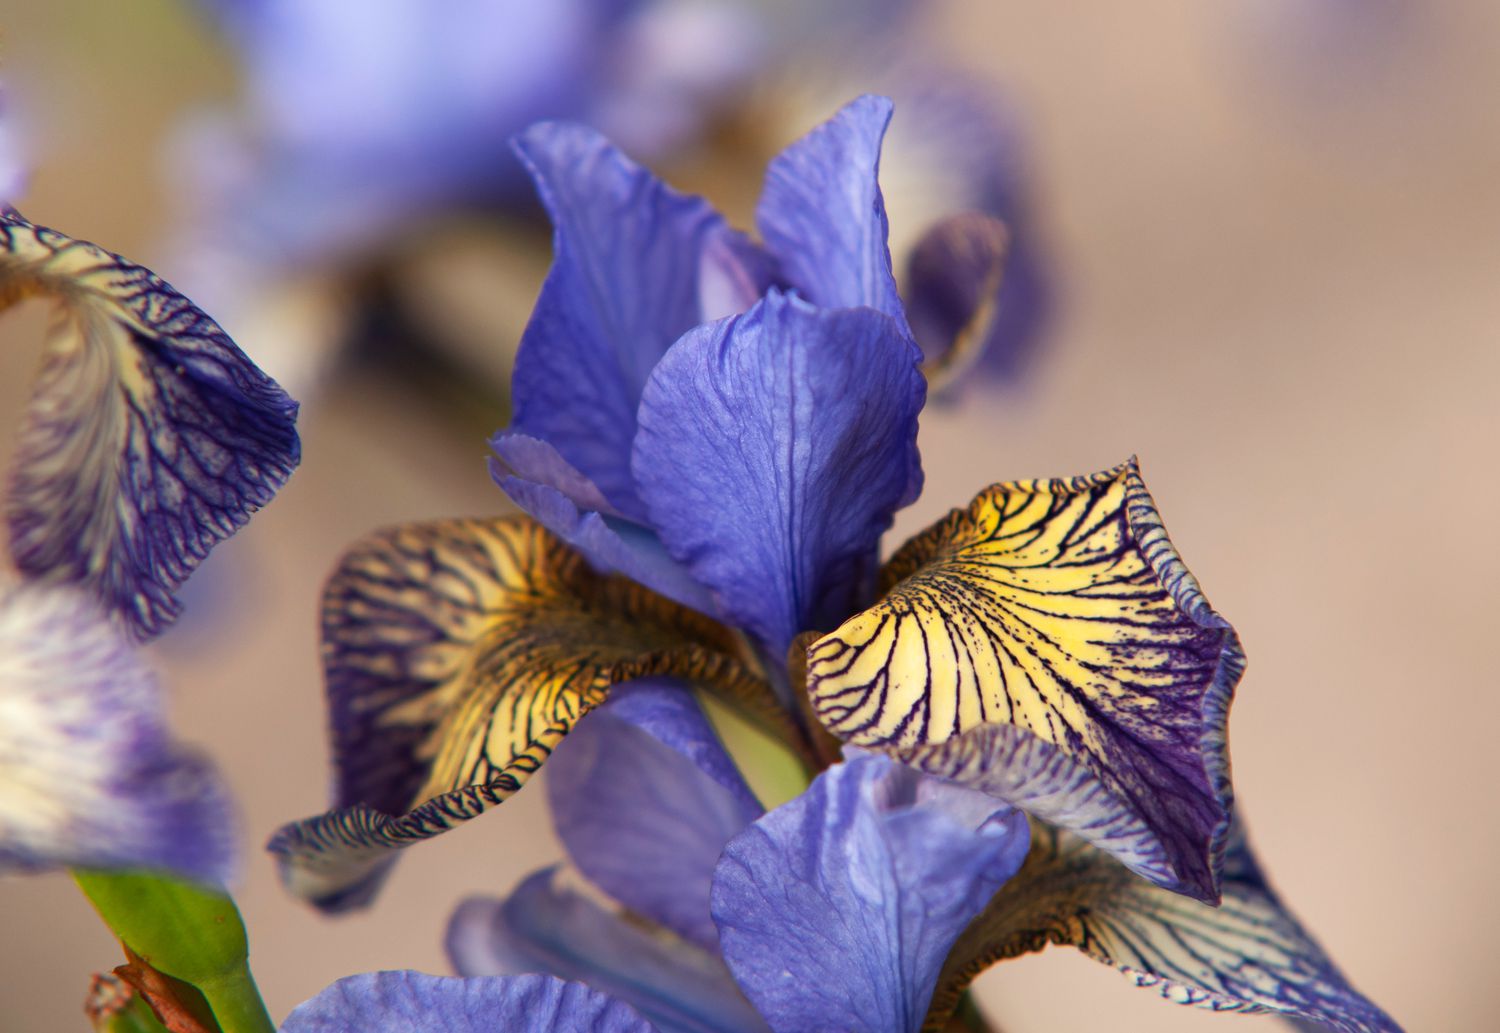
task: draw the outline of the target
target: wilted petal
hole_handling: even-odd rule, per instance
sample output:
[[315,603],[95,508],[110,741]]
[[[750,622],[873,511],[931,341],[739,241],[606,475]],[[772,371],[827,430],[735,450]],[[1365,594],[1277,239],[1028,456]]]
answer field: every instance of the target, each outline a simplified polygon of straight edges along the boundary
[[689,689],[665,682],[643,681],[620,687],[605,704],[574,730],[552,758],[546,782],[554,825],[577,869],[614,899],[706,949],[717,950],[718,936],[709,911],[709,893],[715,866],[726,843],[763,812]]
[[664,1033],[764,1033],[766,1026],[746,1000],[718,956],[663,932],[649,930],[638,922],[628,922],[579,893],[561,886],[562,875],[554,868],[531,875],[506,899],[469,898],[458,907],[450,922],[446,939],[448,955],[456,971],[465,976],[493,976],[537,972],[585,983],[633,1006]]
[[1049,943],[1074,945],[1096,960],[1116,966],[1138,986],[1153,987],[1166,999],[1213,1010],[1277,1014],[1314,1023],[1297,1028],[1326,1028],[1348,1033],[1399,1033],[1399,1027],[1375,1005],[1357,993],[1269,887],[1238,827],[1232,832],[1224,863],[1221,906],[1212,907],[1150,884],[1075,835],[1033,823],[1033,846],[1022,868],[961,937],[949,958],[925,1029],[941,1030],[967,984],[992,963],[1042,949]]
[[994,310],[988,324],[988,338],[982,347],[982,367],[1003,379],[1015,379],[1026,371],[1045,343],[1046,327],[1054,307],[1055,288],[1043,253],[1034,232],[1023,227],[1009,226],[1012,232],[1005,267]]
[[984,795],[920,776],[884,757],[853,751],[847,761],[824,771],[804,794],[766,815],[728,845],[713,884],[713,912],[720,929],[723,956],[746,994],[777,1033],[809,1033],[833,1029],[904,1033],[916,1029],[926,1013],[944,961],[953,942],[1024,860],[1028,841],[1025,815]]
[[811,301],[824,308],[872,307],[888,315],[905,329],[906,318],[896,289],[888,243],[888,224],[878,180],[881,141],[893,111],[890,100],[866,94],[847,105],[831,119],[783,151],[769,164],[755,219],[769,251],[777,258],[782,277]]
[[932,388],[937,391],[966,372],[982,355],[999,312],[999,300],[1010,236],[1002,222],[983,213],[969,212],[947,218],[930,229],[914,249],[908,261],[907,309],[914,335],[925,356],[923,367]]
[[323,650],[337,778],[335,811],[282,828],[268,847],[280,857],[283,879],[292,891],[329,911],[368,903],[398,850],[476,816],[517,791],[582,715],[605,699],[612,684],[655,674],[673,674],[713,688],[761,714],[783,735],[769,690],[735,658],[737,644],[729,631],[620,577],[598,575],[579,555],[527,518],[440,521],[401,527],[372,535],[345,555],[324,593]]
[[641,393],[658,360],[681,334],[700,322],[699,268],[706,245],[731,230],[703,199],[677,194],[619,152],[597,133],[579,126],[549,123],[533,127],[518,138],[516,149],[530,169],[555,226],[554,260],[516,357],[512,430],[549,442],[568,463],[596,485],[619,512],[638,521],[644,515],[630,473],[630,451]]
[[97,247],[36,226],[11,211],[0,213],[0,307],[33,293],[54,296],[64,310],[49,339],[42,372],[26,417],[8,508],[12,555],[20,572],[31,578],[83,586],[123,619],[137,638],[149,638],[169,624],[181,608],[173,593],[216,543],[228,537],[274,496],[299,460],[295,403],[248,359],[210,318],[149,271]]
[[[1037,352],[1050,304],[1050,285],[1039,236],[1034,228],[1028,187],[1026,133],[1019,114],[1005,103],[995,84],[925,63],[893,70],[889,82],[899,113],[887,138],[881,179],[892,220],[891,248],[895,255],[912,254],[929,228],[957,212],[981,212],[1004,223],[1010,239],[1004,276],[987,323],[989,334],[981,346],[982,360],[975,372],[1013,378],[1025,370]],[[934,344],[913,310],[921,304],[914,290],[907,289],[907,308],[919,341],[932,357]]]
[[385,971],[342,978],[292,1011],[280,1028],[282,1033],[499,1033],[654,1033],[654,1027],[629,1006],[579,983],[570,983],[545,975],[469,979],[433,976],[411,971]]
[[1026,481],[993,486],[903,546],[883,570],[886,598],[809,649],[808,688],[814,709],[827,728],[846,741],[886,750],[921,770],[993,793],[1078,833],[1156,883],[1209,901],[1215,900],[1231,799],[1225,725],[1230,700],[1244,663],[1230,624],[1214,612],[1173,548],[1133,460],[1111,471],[1070,480]]
[[173,741],[166,726],[159,684],[121,633],[96,613],[94,603],[80,591],[64,588],[0,585],[0,872],[64,867],[165,869],[202,882],[222,883],[234,868],[233,812],[227,792],[209,763]]
[[670,557],[654,532],[619,515],[594,484],[565,461],[550,444],[521,434],[503,432],[494,436],[490,443],[500,460],[491,460],[491,476],[517,506],[557,536],[582,552],[600,571],[616,571],[665,596],[701,612],[712,613],[716,607],[707,590],[697,583],[686,569]]
[[726,619],[758,636],[775,657],[783,656],[798,630],[831,627],[871,596],[880,536],[890,526],[893,512],[921,489],[921,466],[916,444],[917,417],[926,396],[915,347],[895,321],[868,309],[818,309],[796,297],[774,291],[747,314],[690,331],[663,358],[642,399],[633,466],[641,495],[667,549],[713,592]]

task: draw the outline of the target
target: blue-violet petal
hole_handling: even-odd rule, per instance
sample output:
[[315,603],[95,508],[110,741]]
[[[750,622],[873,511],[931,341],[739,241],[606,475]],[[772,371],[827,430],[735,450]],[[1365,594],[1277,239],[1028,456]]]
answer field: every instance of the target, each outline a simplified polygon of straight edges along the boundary
[[950,946],[1025,858],[1030,840],[1024,814],[977,793],[920,776],[884,757],[848,750],[846,762],[823,772],[803,795],[766,815],[728,845],[714,880],[712,903],[725,959],[746,994],[777,1033],[854,1029],[876,1033],[910,1033],[920,1028]]
[[764,812],[718,739],[689,687],[651,678],[614,689],[608,702],[581,722],[550,758],[546,785],[556,830],[578,870],[614,899],[706,949],[716,951],[719,940],[708,909],[713,870],[726,843]]
[[662,359],[643,396],[633,464],[642,498],[667,550],[713,592],[724,618],[752,633],[780,658],[798,631],[834,627],[871,597],[881,536],[922,475],[915,433],[926,390],[915,346],[894,321],[870,309],[821,310],[796,297],[773,291],[745,315],[692,330]]

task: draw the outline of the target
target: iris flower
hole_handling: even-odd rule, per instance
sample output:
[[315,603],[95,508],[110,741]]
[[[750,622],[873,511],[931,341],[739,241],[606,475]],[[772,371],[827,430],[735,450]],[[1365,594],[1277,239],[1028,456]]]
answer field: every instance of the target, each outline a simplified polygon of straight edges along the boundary
[[[411,524],[372,535],[344,556],[325,590],[324,655],[336,770],[335,809],[281,829],[270,843],[290,889],[330,912],[369,903],[399,852],[505,801],[556,751],[549,783],[559,832],[579,872],[630,913],[627,922],[544,873],[503,902],[465,904],[450,930],[450,951],[467,981],[399,974],[354,977],[294,1012],[288,1030],[505,1028],[863,1030],[942,1028],[970,979],[990,963],[1057,943],[1072,944],[1172,999],[1222,1010],[1273,1011],[1363,1033],[1396,1027],[1347,983],[1265,884],[1232,810],[1225,721],[1244,658],[1232,626],[1213,610],[1170,542],[1134,459],[1095,475],[994,484],[879,562],[880,537],[923,482],[915,435],[927,384],[891,267],[877,165],[890,102],[863,96],[772,161],[757,212],[758,241],[733,229],[703,200],[674,192],[589,129],[560,123],[536,126],[517,141],[556,227],[554,262],[517,355],[513,424],[493,439],[495,479],[526,515]],[[787,741],[816,775],[806,793],[766,813],[705,721],[697,693],[717,695]]]
[[54,298],[60,305],[26,417],[5,504],[11,570],[0,572],[0,872],[65,867],[166,869],[206,883],[223,883],[233,867],[232,811],[226,790],[211,766],[168,734],[158,682],[134,647],[169,626],[181,607],[174,592],[214,545],[230,535],[275,494],[299,459],[294,403],[255,367],[206,315],[149,271],[98,247],[26,221],[14,208],[0,207],[0,310],[31,295]]
[[[902,163],[889,178],[911,215],[898,259],[909,251],[912,281],[940,281],[954,257],[943,237],[923,248],[917,234],[939,220],[967,212],[969,246],[1008,255],[1005,277],[993,276],[987,354],[1004,369],[1016,370],[1030,351],[1047,298],[1021,180],[1017,121],[996,111],[992,90],[952,74],[910,44],[911,5],[901,0],[853,0],[813,5],[744,0],[585,0],[458,2],[437,11],[406,0],[367,10],[325,0],[211,4],[245,74],[238,111],[206,114],[184,126],[175,160],[196,213],[184,223],[183,262],[197,280],[191,285],[247,339],[262,342],[277,374],[303,389],[327,373],[337,345],[369,338],[415,343],[503,383],[530,296],[486,289],[481,303],[460,286],[475,260],[529,274],[543,250],[524,168],[509,148],[508,137],[540,119],[574,119],[598,127],[631,152],[655,159],[685,155],[721,162],[724,138],[738,155],[805,124],[810,97],[818,116],[850,94],[845,84],[874,74],[913,106]],[[966,317],[973,300],[926,287],[911,313],[919,342],[936,357]],[[829,82],[806,72],[811,63],[838,69]],[[476,333],[469,324],[499,328],[500,341]]]

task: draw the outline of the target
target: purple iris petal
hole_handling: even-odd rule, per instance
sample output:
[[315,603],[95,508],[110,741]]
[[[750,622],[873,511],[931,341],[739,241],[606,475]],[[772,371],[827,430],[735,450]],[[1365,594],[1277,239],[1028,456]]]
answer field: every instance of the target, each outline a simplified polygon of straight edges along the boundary
[[756,210],[756,221],[768,249],[778,259],[783,277],[815,304],[829,308],[868,306],[887,314],[905,328],[905,315],[896,287],[888,244],[888,223],[878,180],[880,145],[893,108],[887,98],[866,95],[859,98],[777,156],[768,166],[763,192]]
[[744,312],[754,305],[775,283],[778,274],[776,260],[763,248],[743,233],[732,231],[717,235],[706,243],[699,264],[699,297],[702,322],[706,323]]
[[630,1007],[585,986],[542,975],[469,979],[433,976],[410,971],[387,971],[345,977],[294,1009],[281,1026],[281,1033],[496,1033],[652,1033],[655,1028]]
[[504,463],[491,459],[491,476],[519,508],[583,553],[598,570],[619,572],[665,596],[701,612],[714,613],[713,599],[685,568],[670,557],[653,531],[619,516],[594,484],[559,456],[550,444],[522,434],[503,432],[492,437],[491,446]]
[[622,515],[640,521],[645,513],[630,475],[629,459],[641,394],[654,367],[677,338],[700,322],[699,268],[706,246],[732,231],[704,200],[675,193],[592,130],[566,124],[535,125],[516,140],[516,149],[532,173],[555,226],[554,261],[518,350],[513,382],[516,407],[511,430],[548,442],[574,468],[593,483]]
[[745,315],[692,330],[662,359],[644,393],[632,466],[643,498],[666,549],[712,591],[727,619],[756,635],[777,659],[784,656],[792,638],[802,629],[834,627],[867,599],[873,585],[879,540],[897,508],[911,499],[922,480],[915,433],[927,386],[917,367],[919,353],[901,325],[870,308],[823,310],[775,290]]
[[709,893],[715,866],[726,842],[763,813],[687,686],[664,681],[644,681],[616,687],[609,702],[581,722],[549,759],[547,785],[556,830],[580,871],[614,899],[708,950],[717,950],[718,936],[709,913]]
[[121,633],[99,616],[86,595],[69,589],[14,585],[0,588],[0,872],[65,867],[164,869],[208,884],[227,881],[234,866],[234,817],[228,793],[209,763],[172,741],[165,722],[159,684]]
[[471,897],[460,905],[450,922],[445,943],[454,969],[464,976],[495,976],[534,972],[579,980],[634,1007],[664,1033],[766,1033],[766,1025],[747,1002],[719,957],[691,944],[626,921],[580,894],[560,886],[561,873],[552,868],[527,877],[505,901]]
[[574,502],[579,509],[610,515],[619,515],[593,482],[570,464],[549,443],[521,433],[499,432],[490,440],[491,447],[510,473],[522,480],[553,488]]
[[1030,839],[1024,814],[973,792],[925,778],[883,757],[849,750],[847,761],[824,772],[803,795],[766,815],[728,845],[715,876],[712,901],[724,957],[748,997],[778,1033],[855,1029],[880,1033],[907,1033],[920,1027],[951,944],[1024,860]]

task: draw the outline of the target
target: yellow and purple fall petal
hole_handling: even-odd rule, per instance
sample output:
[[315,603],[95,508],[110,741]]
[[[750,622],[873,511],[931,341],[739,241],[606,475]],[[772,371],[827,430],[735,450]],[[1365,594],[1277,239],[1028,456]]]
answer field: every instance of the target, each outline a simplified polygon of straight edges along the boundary
[[1026,481],[995,485],[903,546],[883,570],[884,599],[809,648],[807,687],[815,713],[828,729],[847,742],[887,752],[919,770],[992,793],[1083,836],[1150,880],[1200,899],[1215,901],[1231,803],[1226,735],[1227,710],[1244,662],[1234,631],[1211,607],[1173,548],[1133,460],[1103,473],[1066,480]]
[[740,647],[732,632],[625,579],[595,573],[582,557],[529,518],[451,520],[403,526],[369,536],[345,555],[325,590],[323,628],[325,669],[337,780],[334,811],[284,827],[270,842],[290,890],[330,911],[368,903],[398,850],[476,816],[519,790],[581,716],[605,700],[613,684],[651,675],[672,675],[709,688],[762,717],[782,736],[796,734],[762,680],[738,658]]
[[768,1033],[768,1028],[745,998],[718,955],[611,909],[568,885],[565,871],[547,868],[528,877],[504,900],[475,897],[463,901],[450,919],[445,945],[453,970],[466,977],[504,976],[535,972],[581,982],[635,1008],[664,1033]]
[[1222,903],[1216,908],[1152,885],[1073,834],[1034,823],[1032,847],[1024,865],[961,936],[950,954],[925,1029],[942,1030],[968,983],[989,965],[1055,944],[1076,946],[1093,959],[1117,967],[1137,986],[1153,988],[1168,1000],[1218,1011],[1269,1013],[1308,1023],[1298,1028],[1325,1028],[1347,1033],[1399,1033],[1399,1027],[1380,1009],[1356,991],[1288,911],[1265,880],[1238,825],[1232,831],[1223,869]]
[[65,867],[159,869],[205,883],[223,883],[232,873],[235,858],[234,815],[228,792],[210,764],[172,739],[165,724],[160,685],[121,631],[104,618],[90,598],[74,588],[0,583],[0,871],[38,871]]
[[172,621],[181,607],[173,593],[215,544],[235,533],[283,484],[299,460],[295,403],[251,362],[209,317],[148,270],[98,247],[30,223],[12,209],[0,211],[0,309],[32,294],[54,298],[62,309],[47,342],[42,371],[26,416],[7,508],[11,553],[18,570],[29,579],[76,585],[90,592],[140,639],[152,637]]

